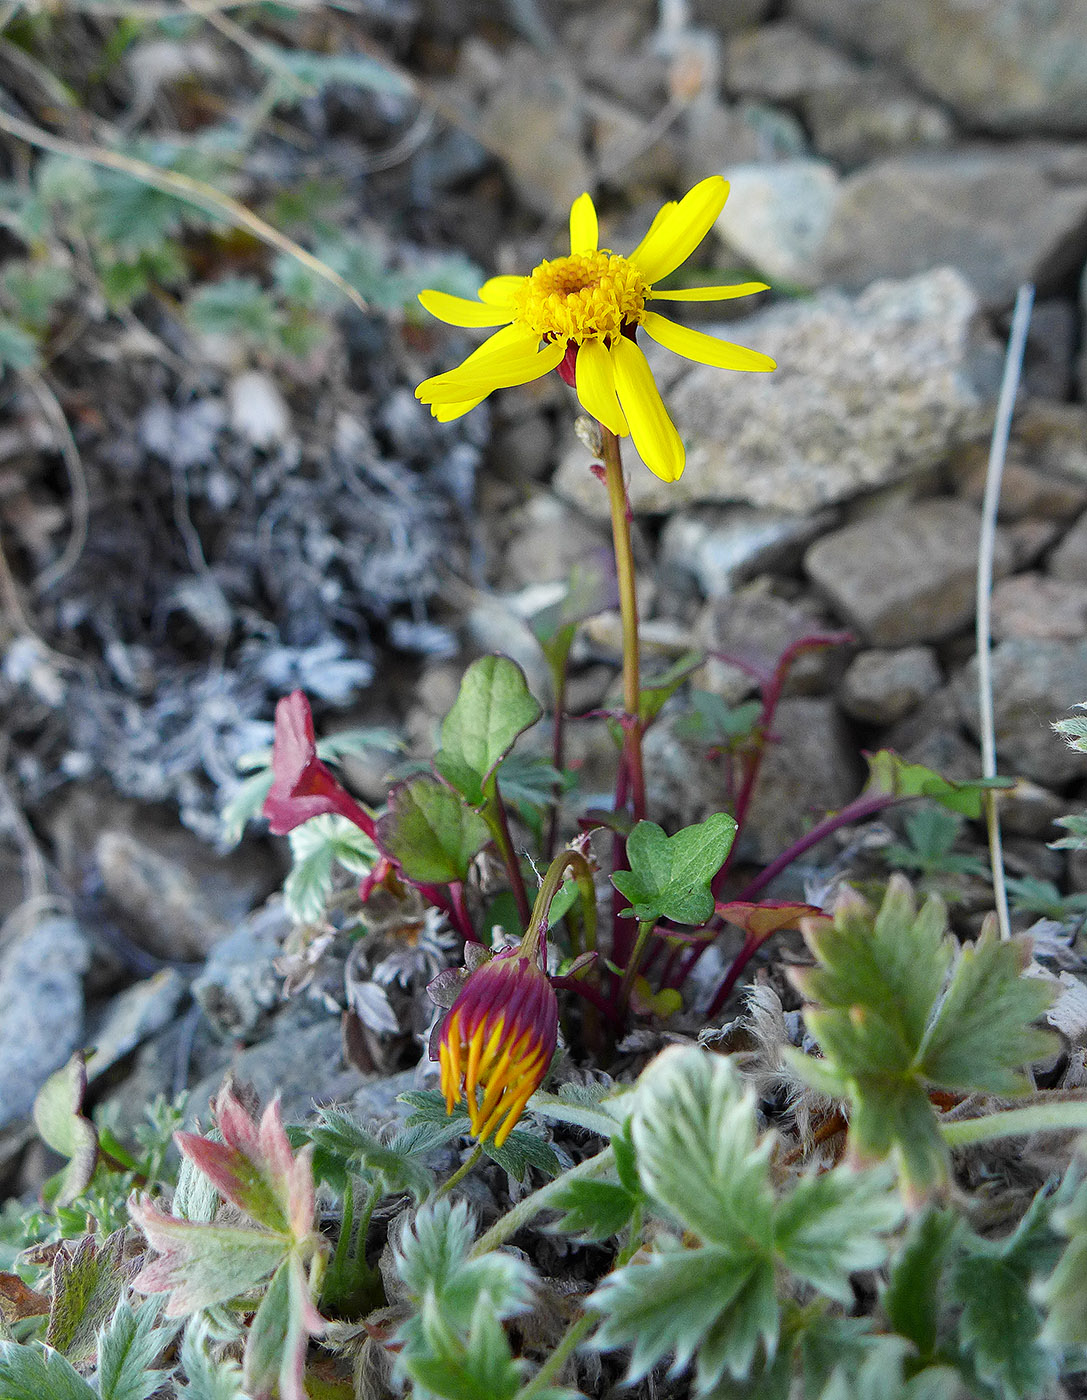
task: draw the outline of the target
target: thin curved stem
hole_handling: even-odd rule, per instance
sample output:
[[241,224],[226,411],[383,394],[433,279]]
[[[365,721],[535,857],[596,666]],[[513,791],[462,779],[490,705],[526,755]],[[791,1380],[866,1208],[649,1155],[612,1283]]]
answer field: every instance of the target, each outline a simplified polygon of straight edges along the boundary
[[515,1205],[480,1237],[473,1248],[471,1257],[478,1257],[502,1245],[541,1211],[550,1207],[552,1202],[571,1181],[593,1179],[615,1166],[614,1148],[610,1145],[601,1152],[572,1168],[525,1197]]
[[623,697],[625,714],[623,755],[630,783],[632,809],[635,820],[645,818],[646,801],[642,751],[642,726],[640,718],[640,651],[636,586],[630,524],[629,503],[625,486],[618,437],[601,423],[600,427],[606,486],[608,492],[621,614],[623,654]]

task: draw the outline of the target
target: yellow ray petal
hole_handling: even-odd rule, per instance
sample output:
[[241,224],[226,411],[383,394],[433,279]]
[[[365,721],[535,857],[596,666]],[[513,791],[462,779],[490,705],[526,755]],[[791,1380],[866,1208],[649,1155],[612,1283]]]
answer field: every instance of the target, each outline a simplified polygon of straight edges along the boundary
[[480,288],[478,294],[481,301],[490,305],[503,305],[512,304],[514,295],[519,286],[527,280],[525,277],[516,275],[500,275],[488,279]]
[[659,395],[648,362],[639,347],[625,337],[620,337],[612,347],[611,351],[619,400],[626,415],[634,444],[646,465],[661,479],[669,482],[678,480],[685,465],[685,449]]
[[646,312],[642,324],[647,334],[664,347],[685,357],[707,365],[742,371],[769,371],[776,368],[776,362],[769,356],[680,325],[654,312]]
[[570,230],[571,254],[597,251],[599,232],[597,215],[591,196],[587,192],[580,195],[573,203],[570,213]]
[[738,298],[769,289],[769,285],[759,282],[748,282],[739,284],[667,290],[650,289],[646,299],[678,301],[712,301]]
[[446,323],[462,327],[480,327],[499,326],[512,321],[515,313],[511,304],[486,304],[428,288],[418,294],[418,300],[428,312]]
[[439,422],[445,423],[453,421],[465,415],[484,401],[486,395],[452,405],[430,405],[432,416]]
[[562,361],[566,348],[564,342],[552,342],[539,351],[515,348],[500,354],[492,354],[474,363],[465,362],[460,369],[425,381],[416,389],[416,396],[426,403],[444,405],[459,404],[473,398],[484,397],[495,389],[515,386],[533,381],[555,368]]
[[598,420],[613,433],[624,437],[628,432],[627,422],[617,398],[615,387],[615,376],[610,353],[600,341],[586,341],[578,350],[575,367],[577,395],[586,412]]
[[[509,351],[534,350],[538,344],[538,338],[524,327],[514,324],[499,329],[467,356],[460,366],[451,371],[446,371],[421,383],[416,390],[416,397],[428,405],[434,401],[429,396],[431,387],[440,384],[444,386],[470,365],[472,373],[493,359],[497,364]],[[478,389],[473,393],[462,394],[459,400],[466,406],[449,416],[458,417],[486,397],[491,389]]]
[[629,255],[629,261],[636,261],[643,250],[664,221],[669,218],[677,206],[677,201],[672,200],[662,205],[654,217],[646,233],[634,252]]
[[729,185],[721,176],[714,176],[700,182],[663,218],[653,227],[630,257],[650,284],[668,275],[683,263],[701,242],[715,222],[726,202]]

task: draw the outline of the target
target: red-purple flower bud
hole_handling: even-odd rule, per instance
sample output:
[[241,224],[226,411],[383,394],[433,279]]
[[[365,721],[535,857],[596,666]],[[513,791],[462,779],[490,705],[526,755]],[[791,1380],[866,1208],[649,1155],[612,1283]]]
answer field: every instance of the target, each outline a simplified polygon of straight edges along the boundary
[[494,1135],[495,1146],[502,1146],[547,1071],[557,1043],[558,1001],[546,974],[538,966],[534,951],[523,947],[501,954],[473,971],[456,998],[441,1029],[438,1048],[441,1086],[449,1114],[463,1095],[466,1101],[473,1135],[482,1141]]

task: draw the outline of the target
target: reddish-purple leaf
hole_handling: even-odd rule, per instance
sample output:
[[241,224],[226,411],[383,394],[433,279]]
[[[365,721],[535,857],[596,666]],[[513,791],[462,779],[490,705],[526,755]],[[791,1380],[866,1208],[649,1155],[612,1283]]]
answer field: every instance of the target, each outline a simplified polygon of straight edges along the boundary
[[718,903],[715,910],[718,915],[743,931],[750,940],[761,942],[775,932],[786,929],[798,929],[801,919],[831,920],[817,907],[803,902],[770,900],[761,902],[734,901],[729,903]]
[[374,821],[347,792],[318,757],[312,715],[308,700],[302,691],[297,690],[277,702],[272,764],[273,782],[262,808],[272,834],[283,835],[317,815],[340,814],[360,827],[372,840],[375,836]]

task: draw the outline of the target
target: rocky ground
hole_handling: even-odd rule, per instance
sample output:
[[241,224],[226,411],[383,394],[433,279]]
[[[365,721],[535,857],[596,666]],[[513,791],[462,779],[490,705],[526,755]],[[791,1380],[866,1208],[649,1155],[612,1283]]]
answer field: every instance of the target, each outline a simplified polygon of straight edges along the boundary
[[[1000,770],[1023,780],[1004,812],[1008,872],[1087,891],[1087,863],[1050,848],[1054,818],[1085,806],[1087,767],[1048,727],[1087,695],[1087,363],[1080,354],[1087,227],[1087,17],[1075,1],[985,0],[966,9],[948,0],[832,0],[459,4],[369,0],[335,19],[338,42],[367,46],[409,81],[398,95],[333,85],[289,116],[254,143],[239,195],[252,198],[286,181],[338,177],[350,190],[334,217],[369,230],[387,278],[453,253],[487,273],[526,270],[559,247],[568,203],[585,188],[598,197],[606,245],[632,246],[660,202],[714,171],[732,180],[732,197],[701,258],[705,281],[756,271],[774,286],[729,334],[778,359],[773,376],[733,376],[661,356],[658,375],[689,451],[685,476],[666,487],[629,455],[648,664],[706,651],[696,684],[735,703],[751,692],[745,673],[712,654],[772,657],[803,632],[848,630],[853,639],[796,667],[749,827],[744,859],[764,862],[861,785],[861,751],[887,745],[954,778],[978,776],[974,574],[987,448],[1012,297],[1023,280],[1038,292],[1001,503],[993,599],[994,691]],[[413,401],[413,384],[469,347],[465,334],[418,323],[396,307],[337,312],[324,341],[293,360],[237,336],[194,335],[151,296],[122,318],[85,304],[41,379],[8,371],[0,446],[0,524],[5,542],[0,890],[8,916],[0,938],[0,1193],[33,1192],[49,1165],[27,1122],[36,1089],[77,1047],[92,1046],[91,1095],[125,1126],[153,1095],[191,1088],[196,1113],[229,1065],[297,1117],[317,1098],[343,1097],[381,1118],[420,1076],[415,1004],[425,968],[413,968],[391,1029],[359,1031],[357,987],[375,976],[331,941],[286,998],[293,929],[275,900],[284,852],[253,829],[231,852],[218,843],[217,811],[237,786],[236,758],[267,741],[274,698],[299,684],[312,695],[323,729],[382,724],[425,753],[467,659],[492,649],[514,656],[542,694],[547,676],[524,619],[578,558],[607,544],[605,496],[573,431],[572,397],[554,375],[442,429]],[[120,95],[182,119],[194,90],[223,94],[237,55],[211,29],[176,45],[172,67],[137,45]],[[649,779],[666,826],[700,819],[720,798],[667,715],[649,740]],[[572,713],[597,707],[617,681],[618,616],[601,615],[576,645]],[[571,725],[571,750],[587,792],[606,788],[614,756],[591,724]],[[381,801],[379,763],[349,770],[363,798]],[[61,572],[53,567],[81,518],[87,538]],[[1063,1025],[1072,1054],[1087,1044],[1087,1017]],[[984,906],[984,886],[962,890],[966,918]],[[822,850],[811,881],[842,855]]]

